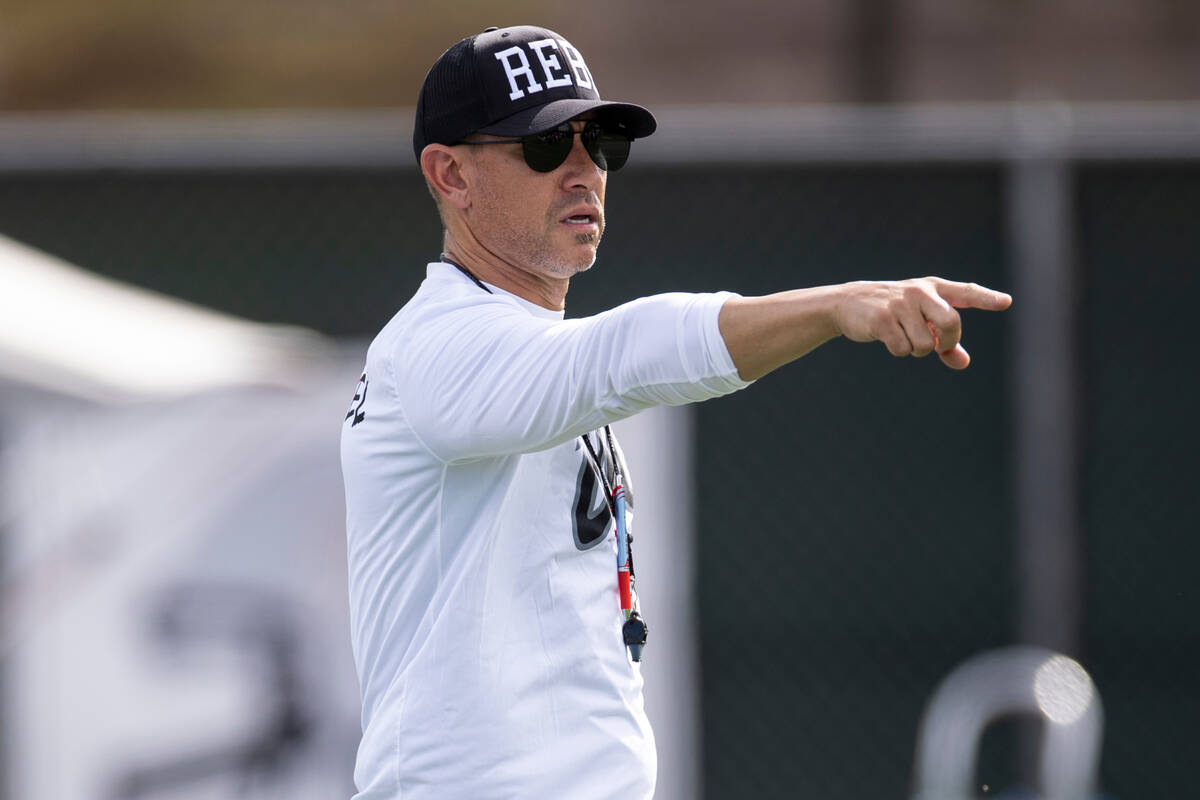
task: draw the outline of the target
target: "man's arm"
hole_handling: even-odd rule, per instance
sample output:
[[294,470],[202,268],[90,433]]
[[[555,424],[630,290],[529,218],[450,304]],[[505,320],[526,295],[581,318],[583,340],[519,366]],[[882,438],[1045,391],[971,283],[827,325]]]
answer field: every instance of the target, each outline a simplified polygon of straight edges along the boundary
[[445,462],[542,450],[653,406],[699,402],[744,388],[721,335],[718,320],[728,294],[670,293],[641,298],[594,316],[554,322],[532,316],[509,299],[488,295],[447,299],[441,304],[427,304],[404,319],[407,332],[390,344],[386,357],[403,415],[429,451]]
[[856,342],[882,341],[893,355],[922,357],[936,350],[944,363],[955,369],[964,369],[971,359],[961,345],[961,320],[956,308],[1004,310],[1012,303],[1009,295],[979,286],[932,277],[894,282],[858,282],[782,292],[760,297],[729,298],[722,308],[718,320],[720,332],[743,381],[757,379],[840,335]]

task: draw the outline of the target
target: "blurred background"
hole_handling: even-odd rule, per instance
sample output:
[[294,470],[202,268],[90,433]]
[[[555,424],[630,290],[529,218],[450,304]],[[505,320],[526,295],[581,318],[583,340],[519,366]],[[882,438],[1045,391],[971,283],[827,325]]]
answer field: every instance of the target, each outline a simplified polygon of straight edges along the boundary
[[[881,347],[834,342],[745,392],[673,414],[624,434],[665,499],[639,498],[674,536],[642,581],[671,587],[646,655],[647,692],[664,752],[660,798],[897,798],[913,793],[914,745],[924,706],[945,674],[977,653],[1020,642],[1074,656],[1092,676],[1106,712],[1099,786],[1113,798],[1186,795],[1200,746],[1200,643],[1194,406],[1200,363],[1191,346],[1200,225],[1200,4],[1192,0],[703,0],[587,6],[544,2],[421,4],[391,0],[92,0],[0,1],[0,798],[348,797],[359,712],[346,623],[344,532],[337,436],[369,339],[408,297],[440,250],[440,228],[410,151],[412,108],[425,70],[449,44],[491,25],[538,23],[566,36],[583,53],[605,96],[650,105],[661,124],[609,186],[609,226],[595,271],[574,281],[567,315],[583,316],[653,291],[726,289],[752,294],[821,283],[937,274],[1013,292],[1011,312],[964,318],[971,369],[953,374],[934,360],[892,360]],[[1033,724],[1003,720],[982,737],[975,777],[981,795],[1031,784],[1040,738]],[[653,460],[654,431],[666,431],[671,458]]]

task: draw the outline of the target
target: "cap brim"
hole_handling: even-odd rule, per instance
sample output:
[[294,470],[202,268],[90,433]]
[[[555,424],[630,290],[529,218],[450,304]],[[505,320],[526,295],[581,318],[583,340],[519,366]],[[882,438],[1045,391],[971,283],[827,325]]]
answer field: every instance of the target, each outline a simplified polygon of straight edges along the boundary
[[589,111],[596,111],[603,117],[617,120],[626,126],[630,136],[634,138],[644,138],[654,133],[658,124],[650,111],[636,104],[587,99],[559,99],[541,106],[527,109],[483,128],[477,132],[494,135],[518,137],[546,131]]

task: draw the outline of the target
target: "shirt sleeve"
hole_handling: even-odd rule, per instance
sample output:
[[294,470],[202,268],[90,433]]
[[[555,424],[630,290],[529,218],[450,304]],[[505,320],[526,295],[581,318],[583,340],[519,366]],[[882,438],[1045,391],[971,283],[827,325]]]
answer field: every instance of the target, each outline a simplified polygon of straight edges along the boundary
[[724,395],[750,385],[740,378],[717,325],[719,312],[730,293],[698,294],[672,293],[641,298],[590,318],[555,321],[536,317],[502,297],[413,320],[415,335],[405,337],[390,356],[398,399],[410,426],[434,455],[447,462],[545,449],[653,406],[686,404]]

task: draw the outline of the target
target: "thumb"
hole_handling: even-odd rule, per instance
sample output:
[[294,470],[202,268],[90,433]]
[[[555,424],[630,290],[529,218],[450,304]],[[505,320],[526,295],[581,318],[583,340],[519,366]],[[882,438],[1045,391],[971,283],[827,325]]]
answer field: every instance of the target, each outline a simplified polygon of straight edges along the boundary
[[939,358],[949,367],[956,370],[961,370],[966,368],[970,362],[970,357],[966,350],[960,344],[956,344],[953,348],[939,353]]

